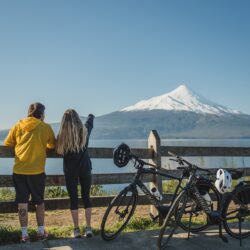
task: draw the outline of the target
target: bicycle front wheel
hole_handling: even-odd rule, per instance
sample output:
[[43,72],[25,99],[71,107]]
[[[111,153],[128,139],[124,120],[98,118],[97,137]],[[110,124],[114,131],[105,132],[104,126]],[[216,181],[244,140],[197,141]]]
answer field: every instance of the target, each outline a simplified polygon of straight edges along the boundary
[[136,189],[132,186],[128,186],[119,193],[112,201],[106,211],[102,220],[101,227],[101,235],[104,240],[109,241],[115,239],[122,230],[124,229],[134,212],[137,204],[138,197],[138,193]]
[[166,248],[179,225],[179,222],[183,215],[186,205],[188,197],[187,193],[186,191],[182,191],[177,197],[174,201],[168,213],[160,230],[158,241],[158,249],[161,250],[166,249]]
[[231,236],[237,239],[241,238],[245,238],[249,236],[250,236],[250,185],[243,185],[235,189],[232,193],[230,193],[224,204],[222,213],[223,219],[224,227],[227,233]]

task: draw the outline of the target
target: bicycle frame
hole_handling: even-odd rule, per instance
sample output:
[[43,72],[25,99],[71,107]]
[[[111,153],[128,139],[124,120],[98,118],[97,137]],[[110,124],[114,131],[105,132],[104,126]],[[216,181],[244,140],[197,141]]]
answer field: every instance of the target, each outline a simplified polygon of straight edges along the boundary
[[[209,217],[211,223],[215,225],[218,224],[222,221],[220,217],[222,209],[222,205],[217,212],[220,214],[218,214],[212,213],[212,212],[207,203],[200,193],[196,185],[195,181],[197,180],[196,171],[195,169],[191,174],[186,186],[185,185],[184,189],[187,193],[188,196],[193,197],[195,198],[197,203]],[[220,197],[220,203],[222,203],[222,197],[220,194],[219,199]],[[216,218],[213,218],[214,217]]]
[[162,207],[162,202],[157,199],[150,191],[146,186],[141,180],[142,175],[147,174],[155,175],[165,177],[171,179],[178,180],[179,183],[178,184],[176,188],[172,200],[171,198],[171,203],[173,202],[179,192],[180,188],[182,188],[181,185],[182,179],[183,181],[184,177],[183,173],[181,177],[178,177],[167,174],[165,171],[159,169],[151,168],[148,169],[140,168],[137,172],[132,183],[131,183],[134,187],[138,186],[152,204],[153,205],[158,209],[161,207]]
[[[186,185],[183,189],[187,194],[187,196],[192,197],[194,197],[197,203],[207,215],[209,219],[210,223],[210,225],[218,225],[219,227],[219,236],[224,242],[228,242],[227,238],[223,235],[222,234],[222,224],[225,220],[237,218],[237,216],[230,217],[226,217],[222,216],[222,212],[223,210],[224,204],[228,196],[229,195],[233,196],[233,200],[234,200],[240,204],[242,204],[242,203],[235,195],[235,193],[239,187],[241,186],[237,185],[232,192],[221,195],[220,193],[219,197],[220,203],[221,205],[218,210],[212,212],[210,208],[208,206],[206,202],[201,195],[198,190],[195,183],[196,177],[196,171],[194,170],[191,174],[187,184]],[[239,221],[240,235],[241,235],[241,221],[240,219]],[[241,236],[240,236],[240,247],[242,244],[242,240]],[[190,232],[188,229],[188,239],[189,237]],[[242,206],[244,207],[244,203]],[[189,227],[190,229],[190,225],[189,223]]]

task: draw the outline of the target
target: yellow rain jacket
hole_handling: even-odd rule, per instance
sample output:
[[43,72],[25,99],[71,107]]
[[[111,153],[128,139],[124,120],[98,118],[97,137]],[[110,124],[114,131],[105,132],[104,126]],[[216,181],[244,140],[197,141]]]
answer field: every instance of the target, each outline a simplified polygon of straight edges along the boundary
[[45,171],[46,151],[46,147],[51,149],[55,147],[55,138],[54,133],[50,125],[47,124],[40,120],[33,117],[28,117],[19,121],[10,131],[4,142],[4,145],[14,147],[15,153],[15,162],[13,172],[17,174],[30,175],[40,174]]

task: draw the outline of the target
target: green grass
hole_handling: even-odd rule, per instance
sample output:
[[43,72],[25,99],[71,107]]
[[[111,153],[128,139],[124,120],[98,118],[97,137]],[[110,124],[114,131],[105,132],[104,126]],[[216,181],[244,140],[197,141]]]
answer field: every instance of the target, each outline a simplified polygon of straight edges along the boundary
[[4,201],[13,200],[15,199],[15,193],[13,189],[9,188],[0,188],[0,201]]
[[[45,187],[45,194],[44,192],[45,198],[61,198],[68,197],[68,193],[67,193],[66,189],[60,186],[55,186],[51,187]],[[15,190],[12,188],[0,188],[0,201],[11,201],[15,199]],[[91,186],[90,195],[93,196],[102,196],[109,195],[110,193],[105,191],[102,185],[93,185]],[[79,196],[81,195],[80,191],[80,187],[79,186],[78,191]]]
[[10,227],[4,227],[0,226],[0,244],[5,244],[10,243],[17,242],[17,239],[20,239],[20,230],[16,228]]
[[159,229],[159,225],[158,222],[153,222],[151,218],[147,218],[133,217],[130,221],[126,227],[125,231],[128,232],[140,231],[147,230],[152,230]]
[[[150,218],[147,218],[133,217],[128,224],[124,231],[125,232],[131,232],[147,230],[152,230],[157,229],[159,228],[158,223],[154,223]],[[0,226],[0,245],[4,245],[10,243],[20,243],[21,231],[19,227],[4,226]],[[67,238],[72,237],[73,227],[74,226],[70,226],[58,227],[55,226],[51,227],[46,227],[46,229],[50,236],[50,239],[54,239]],[[29,235],[31,239],[31,241],[35,241],[36,239],[36,228],[29,228]],[[93,229],[93,233],[96,235],[100,234],[100,229]],[[79,228],[81,229],[82,234],[84,234],[84,227]],[[114,228],[114,229],[120,225],[117,224]]]
[[[20,242],[21,232],[20,228],[16,227],[6,226],[1,226],[0,229],[0,244],[2,245],[10,243],[18,243]],[[74,228],[70,226],[60,227],[46,227],[46,229],[48,232],[50,236],[48,237],[51,239],[62,238],[66,238],[71,237],[73,229]],[[30,237],[31,241],[36,241],[36,228],[29,228],[28,232]]]
[[[0,244],[3,245],[9,243],[16,243],[20,241],[21,233],[20,228],[13,227],[9,226],[0,226]],[[36,232],[34,228],[29,228],[29,234],[31,241],[34,241],[36,238]]]
[[[170,179],[168,180],[163,180],[162,189],[163,189],[163,193],[170,194],[175,192],[176,188],[179,183],[179,181],[178,180]],[[183,180],[182,183],[182,187],[185,186],[185,185],[187,181],[188,180]]]

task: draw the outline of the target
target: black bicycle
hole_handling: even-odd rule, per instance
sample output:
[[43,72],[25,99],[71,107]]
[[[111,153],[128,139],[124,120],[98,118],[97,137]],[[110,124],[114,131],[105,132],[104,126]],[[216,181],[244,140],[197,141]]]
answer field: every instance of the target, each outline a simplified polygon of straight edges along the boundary
[[[173,176],[168,174],[167,170],[157,169],[155,165],[146,162],[141,159],[132,153],[129,147],[125,144],[122,144],[114,150],[113,160],[116,166],[123,167],[127,165],[130,160],[134,163],[134,166],[137,171],[131,184],[126,187],[112,200],[105,213],[101,225],[101,235],[103,239],[107,241],[115,239],[128,223],[135,211],[138,201],[139,196],[138,195],[137,186],[144,193],[152,205],[157,209],[159,218],[165,218],[173,202],[176,198],[178,194],[182,189],[182,185],[183,179],[189,177],[189,172],[184,168],[180,177]],[[170,203],[166,205],[155,196],[150,191],[143,182],[143,177],[145,174],[156,175],[179,181],[177,185]],[[189,227],[190,232],[197,232],[205,229],[209,225],[206,218],[204,222],[194,226]],[[207,187],[207,180],[201,178],[197,185],[200,191]],[[186,228],[185,223],[181,227]],[[149,166],[149,168],[145,168],[145,166]],[[156,220],[156,217],[152,218]]]
[[[222,223],[225,229],[228,234],[235,238],[240,239],[240,245],[242,238],[250,236],[250,186],[249,182],[245,182],[243,181],[238,184],[232,192],[222,195],[216,189],[212,181],[207,182],[207,187],[205,191],[207,195],[202,194],[199,187],[197,185],[199,178],[197,172],[200,171],[211,174],[210,170],[200,168],[192,164],[178,156],[170,152],[168,152],[177,158],[171,160],[174,160],[178,162],[180,166],[178,169],[189,171],[189,179],[186,185],[176,198],[168,212],[160,231],[158,241],[158,249],[166,249],[174,233],[179,226],[188,231],[188,238],[192,227],[192,218],[194,218],[201,213],[205,215],[207,222],[206,226],[215,225],[219,225],[219,236],[223,241],[227,242],[227,238],[222,235]],[[243,171],[231,171],[232,179],[238,179],[242,177]],[[215,210],[214,205],[214,198],[216,199],[217,207]],[[214,191],[212,196],[210,190]]]

